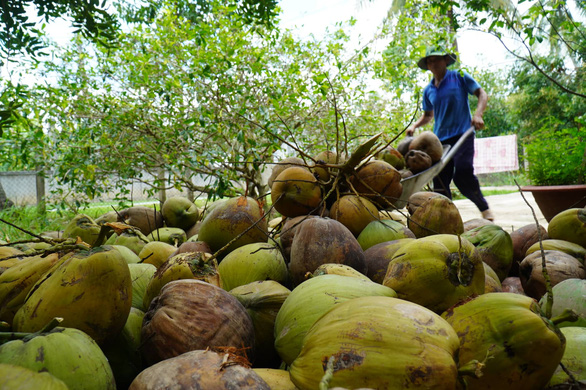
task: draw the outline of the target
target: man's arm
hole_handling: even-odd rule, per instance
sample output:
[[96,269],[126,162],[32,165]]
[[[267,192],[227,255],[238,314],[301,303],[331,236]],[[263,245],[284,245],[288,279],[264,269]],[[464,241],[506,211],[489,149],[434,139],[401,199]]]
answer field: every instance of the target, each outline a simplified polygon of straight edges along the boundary
[[471,123],[474,128],[478,130],[484,128],[483,114],[486,108],[488,99],[488,94],[481,88],[479,88],[474,91],[474,95],[478,98],[478,102],[476,110],[472,118],[472,122]]
[[419,127],[423,126],[430,122],[433,119],[434,115],[433,116],[433,111],[424,111],[423,115],[414,123],[406,129],[405,134],[408,136],[413,136],[415,129]]

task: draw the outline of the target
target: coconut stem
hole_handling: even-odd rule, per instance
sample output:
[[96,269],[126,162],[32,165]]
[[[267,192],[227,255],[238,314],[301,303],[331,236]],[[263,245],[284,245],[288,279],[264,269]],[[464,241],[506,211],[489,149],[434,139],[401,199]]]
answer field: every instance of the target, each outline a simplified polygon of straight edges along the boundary
[[329,384],[332,378],[333,378],[334,368],[334,360],[335,360],[334,356],[331,356],[328,361],[325,372],[319,384],[319,390],[328,390],[329,388]]
[[476,378],[480,378],[483,374],[482,370],[485,366],[485,363],[477,360],[472,360],[457,369],[460,376],[470,376]]
[[554,297],[552,287],[551,280],[547,268],[545,254],[542,242],[543,238],[541,232],[540,225],[534,210],[533,208],[523,195],[523,191],[521,191],[521,188],[516,180],[514,180],[519,190],[521,196],[531,211],[536,224],[541,254],[542,262],[542,272],[545,282],[547,296],[546,300],[545,305],[542,309],[545,315],[548,320],[552,315],[552,310]]
[[23,339],[23,341],[27,341],[43,333],[47,333],[59,325],[64,319],[60,317],[55,317],[40,330],[36,332],[32,333],[24,332],[0,332],[0,344],[13,340]]
[[574,322],[578,320],[579,318],[578,314],[573,310],[571,309],[566,309],[560,315],[550,319],[550,320],[554,325],[558,325],[563,322]]

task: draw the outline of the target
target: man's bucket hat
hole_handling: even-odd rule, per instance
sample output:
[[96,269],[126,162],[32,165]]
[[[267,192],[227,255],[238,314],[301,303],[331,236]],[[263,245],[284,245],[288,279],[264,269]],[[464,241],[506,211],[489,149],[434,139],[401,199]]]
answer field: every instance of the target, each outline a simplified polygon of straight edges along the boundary
[[427,65],[427,58],[433,56],[439,56],[446,58],[447,67],[455,63],[457,56],[452,53],[449,54],[437,47],[429,47],[426,51],[426,55],[417,62],[418,67],[424,70],[428,70]]

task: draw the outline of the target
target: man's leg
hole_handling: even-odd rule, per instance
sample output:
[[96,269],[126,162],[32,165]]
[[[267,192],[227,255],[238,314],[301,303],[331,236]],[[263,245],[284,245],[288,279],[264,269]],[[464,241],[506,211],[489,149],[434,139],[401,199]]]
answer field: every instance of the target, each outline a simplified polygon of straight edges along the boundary
[[454,183],[463,195],[474,203],[482,213],[490,208],[481,191],[479,182],[474,173],[473,163],[474,153],[474,137],[468,137],[454,156]]

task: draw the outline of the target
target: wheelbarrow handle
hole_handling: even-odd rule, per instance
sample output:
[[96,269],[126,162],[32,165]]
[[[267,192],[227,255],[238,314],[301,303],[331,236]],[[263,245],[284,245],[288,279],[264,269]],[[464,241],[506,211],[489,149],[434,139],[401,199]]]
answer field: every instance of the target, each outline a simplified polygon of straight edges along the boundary
[[442,157],[441,162],[444,166],[447,162],[449,162],[453,156],[457,151],[461,145],[465,142],[467,138],[471,137],[474,133],[475,129],[472,125],[460,138],[448,152]]

